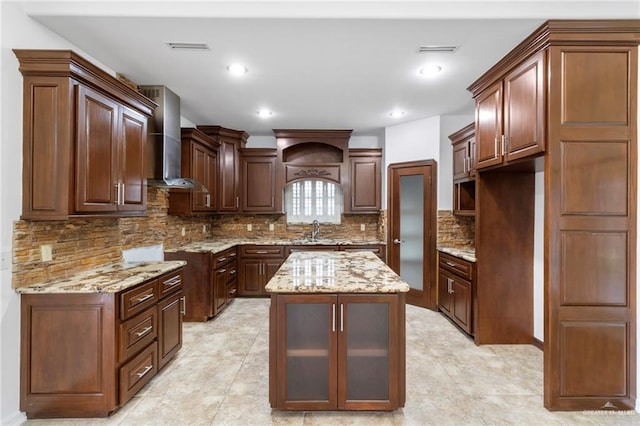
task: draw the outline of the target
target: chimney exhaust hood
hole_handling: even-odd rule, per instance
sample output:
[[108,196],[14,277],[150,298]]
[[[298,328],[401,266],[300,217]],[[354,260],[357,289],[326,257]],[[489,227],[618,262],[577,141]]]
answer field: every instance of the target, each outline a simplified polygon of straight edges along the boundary
[[147,182],[148,186],[192,189],[197,188],[202,191],[208,192],[202,184],[191,179],[181,177],[181,140],[180,117],[180,98],[173,92],[165,86],[157,85],[140,86],[141,92],[158,104],[150,121],[149,130],[149,137],[147,145]]

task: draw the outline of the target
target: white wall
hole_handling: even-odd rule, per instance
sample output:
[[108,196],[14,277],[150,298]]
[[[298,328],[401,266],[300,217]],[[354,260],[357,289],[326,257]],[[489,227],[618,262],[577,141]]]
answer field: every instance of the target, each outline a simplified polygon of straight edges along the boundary
[[539,169],[543,167],[544,160],[539,157],[537,164],[538,165],[535,176],[534,225],[534,233],[533,298],[533,334],[535,338],[543,342],[544,340],[544,171]]
[[417,161],[433,159],[439,162],[440,158],[440,117],[436,116],[423,119],[391,126],[385,128],[384,154],[383,183],[382,187],[384,188],[382,202],[382,208],[387,209],[387,180],[386,171],[389,164],[404,162]]
[[[11,49],[17,48],[40,49],[72,49],[114,75],[114,72],[87,54],[26,16],[19,6],[13,3],[0,2],[0,36],[1,40],[0,67],[0,237],[0,252],[10,258],[13,222],[18,220],[21,212],[22,194],[21,178],[22,174],[22,77],[18,70],[19,64]],[[0,272],[0,376],[0,425],[18,424],[24,420],[24,414],[19,412],[19,353],[20,341],[19,336],[20,326],[19,297],[11,286],[11,269],[3,262]]]

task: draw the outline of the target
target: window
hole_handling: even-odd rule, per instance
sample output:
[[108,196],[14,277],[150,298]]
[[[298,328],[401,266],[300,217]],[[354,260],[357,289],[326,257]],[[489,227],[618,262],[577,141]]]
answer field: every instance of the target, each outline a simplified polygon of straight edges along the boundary
[[292,183],[285,188],[285,209],[287,213],[287,223],[310,223],[316,220],[326,223],[340,223],[342,210],[342,191],[340,186],[332,183],[319,180],[305,180]]

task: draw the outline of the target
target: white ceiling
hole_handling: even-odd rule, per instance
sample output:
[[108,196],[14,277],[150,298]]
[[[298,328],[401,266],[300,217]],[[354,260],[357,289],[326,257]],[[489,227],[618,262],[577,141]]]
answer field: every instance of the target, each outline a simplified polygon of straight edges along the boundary
[[[472,114],[474,102],[465,88],[548,18],[640,18],[640,0],[610,1],[437,1],[320,1],[316,0],[278,1],[263,0],[243,1],[68,1],[52,1],[19,3],[33,18],[79,47],[97,60],[139,84],[160,84],[168,86],[182,98],[182,115],[196,124],[215,124],[246,131],[253,135],[270,135],[273,128],[314,128],[353,129],[356,135],[378,134],[385,126],[443,114]],[[211,46],[209,51],[174,51],[165,44],[171,42],[203,42]],[[444,70],[436,77],[428,80],[416,74],[420,66],[436,61]],[[455,53],[417,53],[418,47],[425,45],[459,45]],[[229,75],[225,66],[236,61],[244,63],[250,71],[240,78]],[[261,119],[255,114],[259,108],[270,108],[274,115],[268,119]],[[402,119],[393,119],[387,114],[394,109],[406,111]]]

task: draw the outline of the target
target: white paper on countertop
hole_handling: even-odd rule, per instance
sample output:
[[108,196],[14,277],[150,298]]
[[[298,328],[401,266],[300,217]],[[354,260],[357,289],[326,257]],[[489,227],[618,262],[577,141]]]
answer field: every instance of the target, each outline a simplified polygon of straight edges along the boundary
[[136,247],[131,249],[123,250],[122,253],[124,262],[134,262],[157,261],[164,261],[164,251],[163,244],[153,245],[140,247]]

